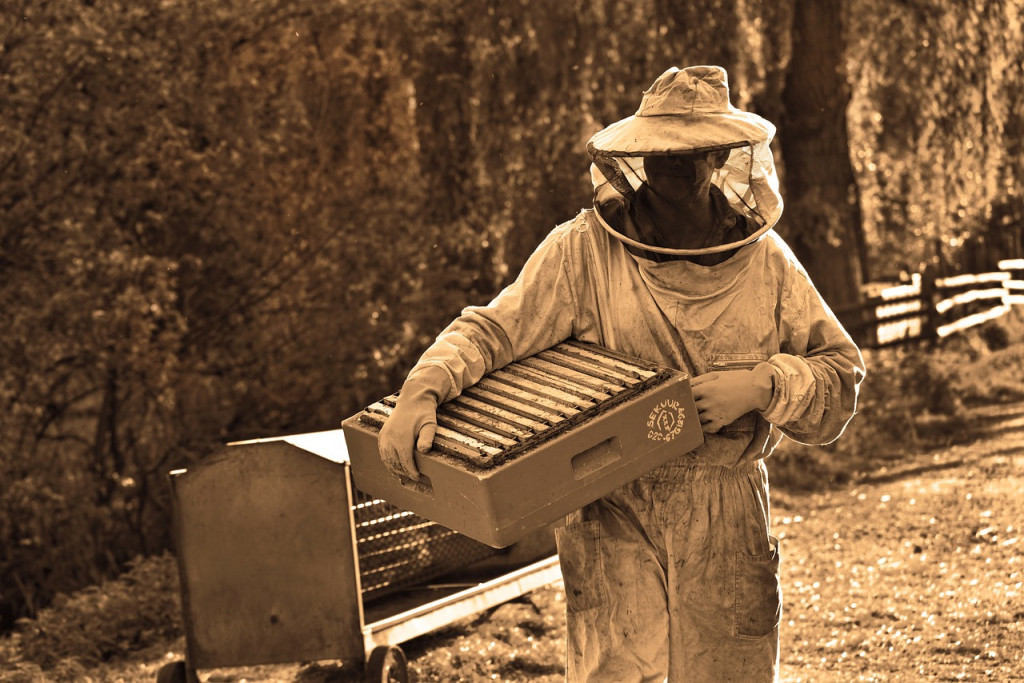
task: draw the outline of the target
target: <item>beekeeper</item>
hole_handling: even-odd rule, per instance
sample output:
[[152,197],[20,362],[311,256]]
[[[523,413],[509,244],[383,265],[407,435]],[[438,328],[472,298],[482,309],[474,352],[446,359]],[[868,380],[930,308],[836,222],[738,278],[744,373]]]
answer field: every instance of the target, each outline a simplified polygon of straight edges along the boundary
[[411,370],[379,439],[381,457],[391,471],[417,479],[415,450],[429,450],[435,431],[435,408],[491,371],[572,337],[689,372],[706,443],[572,514],[556,536],[567,604],[567,674],[570,681],[771,681],[777,676],[780,615],[779,542],[770,532],[768,482],[765,462],[784,434],[804,443],[826,443],[838,438],[853,415],[864,367],[860,352],[834,316],[783,239],[772,230],[783,210],[770,146],[775,130],[771,122],[731,106],[726,72],[715,65],[666,70],[643,95],[638,112],[593,135],[588,144],[595,205],[553,230],[532,254],[516,280],[485,307],[469,307],[443,331]]

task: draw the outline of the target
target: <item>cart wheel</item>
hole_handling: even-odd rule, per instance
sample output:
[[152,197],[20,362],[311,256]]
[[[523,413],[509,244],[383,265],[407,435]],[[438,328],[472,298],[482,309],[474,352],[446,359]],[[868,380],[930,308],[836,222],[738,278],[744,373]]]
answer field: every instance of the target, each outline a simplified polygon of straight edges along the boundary
[[162,666],[157,673],[157,683],[198,683],[198,677],[195,672],[188,667],[185,661],[175,661]]
[[401,683],[408,683],[407,663],[404,653],[399,647],[390,645],[382,645],[374,648],[371,652],[366,664],[366,682],[371,683],[387,683],[394,681]]

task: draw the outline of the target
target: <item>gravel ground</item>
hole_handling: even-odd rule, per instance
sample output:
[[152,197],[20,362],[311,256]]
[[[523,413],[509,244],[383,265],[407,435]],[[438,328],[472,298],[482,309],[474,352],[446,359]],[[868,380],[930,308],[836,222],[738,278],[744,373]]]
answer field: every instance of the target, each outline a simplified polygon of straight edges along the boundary
[[[782,679],[786,682],[1024,680],[1024,543],[1021,539],[1024,507],[1024,404],[988,408],[976,417],[992,421],[986,437],[969,445],[957,446],[906,461],[842,489],[805,495],[774,491],[774,531],[782,539],[784,607],[782,634]],[[564,597],[560,585],[553,585],[491,611],[403,645],[414,681],[563,681],[564,672]],[[201,671],[203,681],[299,681],[306,683],[355,680],[351,674],[331,663]],[[153,681],[161,663],[182,657],[183,643],[178,642],[90,672],[93,681]]]
[[1002,411],[1001,420],[984,441],[932,454],[845,490],[788,499],[776,507],[776,532],[783,537],[785,552],[783,574],[785,605],[782,644],[784,681],[891,681],[1024,680],[1024,544],[1020,537],[1024,519],[1024,407]]

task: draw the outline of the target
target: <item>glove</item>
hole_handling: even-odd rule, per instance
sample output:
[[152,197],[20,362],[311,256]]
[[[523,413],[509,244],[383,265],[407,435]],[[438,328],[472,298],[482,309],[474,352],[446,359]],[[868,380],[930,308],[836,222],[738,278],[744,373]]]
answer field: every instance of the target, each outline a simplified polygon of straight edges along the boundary
[[750,411],[767,409],[771,402],[774,389],[774,374],[770,364],[763,362],[749,370],[713,371],[695,378],[690,382],[700,421],[705,432],[714,433]]
[[421,477],[415,461],[413,446],[420,452],[430,451],[436,431],[436,410],[443,397],[447,396],[450,386],[450,381],[446,372],[437,365],[425,367],[408,378],[401,388],[394,410],[385,422],[378,437],[378,447],[381,458],[386,468],[397,475],[417,480]]

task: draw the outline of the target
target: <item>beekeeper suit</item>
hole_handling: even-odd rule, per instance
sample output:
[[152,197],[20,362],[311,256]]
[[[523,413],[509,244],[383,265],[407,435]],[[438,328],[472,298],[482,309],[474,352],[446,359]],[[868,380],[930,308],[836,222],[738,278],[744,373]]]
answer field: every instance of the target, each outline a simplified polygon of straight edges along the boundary
[[859,351],[823,301],[786,243],[772,230],[783,210],[769,145],[775,126],[730,104],[726,72],[717,66],[667,70],[644,94],[637,113],[595,134],[588,143],[595,191],[594,206],[554,229],[533,253],[516,280],[485,307],[469,307],[439,335],[411,371],[379,440],[382,459],[396,473],[417,478],[414,449],[428,450],[435,431],[435,408],[493,370],[572,337],[689,372],[706,443],[572,514],[556,535],[567,603],[567,676],[571,681],[771,681],[777,676],[781,599],[778,576],[779,542],[771,534],[765,460],[785,434],[801,442],[826,443],[838,438],[853,414],[864,367]]

